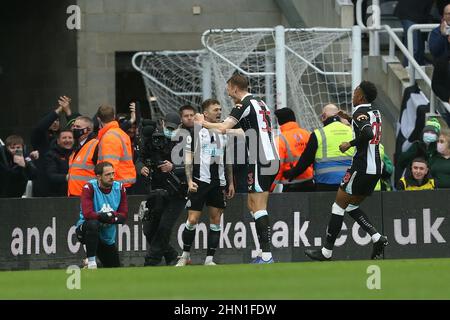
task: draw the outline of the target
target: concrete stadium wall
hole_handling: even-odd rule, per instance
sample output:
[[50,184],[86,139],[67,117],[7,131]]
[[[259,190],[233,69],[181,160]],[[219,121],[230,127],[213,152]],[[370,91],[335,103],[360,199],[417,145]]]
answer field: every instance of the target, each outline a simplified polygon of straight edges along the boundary
[[348,0],[316,0],[312,1],[300,0],[278,0],[276,1],[292,27],[331,27],[344,28],[351,27],[354,21],[353,6],[352,1]]
[[[79,265],[84,255],[84,250],[76,240],[73,227],[79,216],[79,200],[74,198],[36,198],[34,199],[0,199],[0,212],[2,223],[0,227],[0,270],[63,268],[73,264]],[[438,190],[436,191],[402,192],[377,192],[363,203],[362,207],[377,228],[388,237],[390,243],[385,252],[385,259],[414,258],[431,258],[450,257],[450,209],[445,201],[450,195],[450,190]],[[270,220],[272,227],[272,244],[274,257],[277,262],[295,262],[308,261],[303,252],[306,247],[318,247],[322,245],[335,193],[320,193],[272,194],[269,201]],[[230,201],[223,217],[221,239],[216,255],[216,261],[223,264],[232,263],[248,263],[258,245],[254,222],[246,208],[246,195],[238,195]],[[143,266],[146,246],[141,224],[137,217],[139,205],[146,197],[140,196],[129,196],[129,217],[127,225],[119,226],[117,243],[124,266]],[[338,260],[368,260],[372,249],[369,236],[346,214],[341,234],[337,240],[333,259]],[[206,254],[208,223],[207,215],[204,214],[197,228],[197,233],[192,254],[194,264],[201,264]],[[172,244],[181,251],[182,246],[181,235],[186,219],[186,212],[181,212],[172,234]]]
[[0,123],[0,135],[2,139],[13,133],[20,134],[28,141],[31,129],[42,115],[55,107],[59,96],[64,94],[72,97],[74,106],[78,106],[77,55],[77,36],[76,31],[67,29],[66,20],[69,16],[66,12],[67,7],[75,2],[68,0],[49,0],[47,1],[2,1],[0,13],[0,108],[1,112]]
[[[283,23],[283,19],[275,0],[250,0],[246,1],[234,0],[188,0],[184,1],[170,0],[78,0],[82,15],[82,22],[81,29],[78,33],[78,69],[79,109],[82,114],[93,115],[100,104],[105,103],[115,104],[115,52],[120,51],[181,50],[197,49],[201,48],[200,36],[205,30],[213,28],[256,27],[270,27]],[[201,14],[193,15],[193,5],[200,6]]]

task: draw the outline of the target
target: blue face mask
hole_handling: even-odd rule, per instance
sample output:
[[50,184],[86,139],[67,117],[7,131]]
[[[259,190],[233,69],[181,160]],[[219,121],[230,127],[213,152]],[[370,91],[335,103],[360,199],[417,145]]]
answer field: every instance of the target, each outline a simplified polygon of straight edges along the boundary
[[166,137],[170,139],[173,137],[175,132],[173,132],[175,131],[167,128],[164,128],[164,133],[165,137]]
[[423,141],[428,144],[434,142],[438,141],[437,140],[437,135],[435,133],[429,132],[425,132],[423,135]]

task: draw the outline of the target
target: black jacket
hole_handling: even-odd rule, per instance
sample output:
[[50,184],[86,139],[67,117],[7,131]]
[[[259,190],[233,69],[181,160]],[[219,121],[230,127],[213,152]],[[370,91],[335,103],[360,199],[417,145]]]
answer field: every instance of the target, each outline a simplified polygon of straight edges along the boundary
[[412,21],[416,23],[426,23],[431,21],[431,17],[430,13],[434,0],[399,0],[395,9],[394,14],[397,17],[401,20],[408,20]]
[[48,196],[67,196],[67,183],[66,176],[68,172],[68,163],[69,159],[72,149],[65,149],[56,144],[46,153],[44,161],[45,172],[49,183],[48,188]]
[[434,70],[432,80],[432,88],[435,94],[443,101],[448,103],[450,98],[450,58],[448,57],[446,58],[441,58],[437,60],[434,64],[435,69]]
[[[38,175],[35,181],[33,181],[33,196],[40,197],[48,196],[49,188],[49,183],[45,169],[45,156],[50,149],[56,142],[57,132],[50,131],[49,128],[55,120],[59,119],[59,115],[54,111],[51,111],[42,118],[39,121],[33,129],[31,135],[31,144],[34,150],[38,150],[40,156],[36,163],[38,170]],[[66,119],[69,121],[78,116],[78,113],[74,113]]]
[[0,186],[0,197],[7,198],[15,198],[20,197],[24,194],[27,182],[36,178],[37,170],[35,164],[31,161],[25,161],[26,165],[25,168],[19,166],[13,162],[13,158],[11,154],[5,149],[5,153],[6,163],[0,160],[0,176],[2,176],[2,182]]

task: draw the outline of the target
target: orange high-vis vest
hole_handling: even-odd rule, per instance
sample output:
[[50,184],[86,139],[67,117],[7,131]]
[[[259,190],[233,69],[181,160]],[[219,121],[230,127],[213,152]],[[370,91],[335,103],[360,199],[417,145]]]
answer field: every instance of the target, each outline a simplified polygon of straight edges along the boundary
[[277,139],[278,150],[281,162],[280,169],[276,177],[272,186],[272,190],[275,186],[274,184],[293,184],[314,179],[313,178],[313,165],[309,166],[303,173],[296,177],[291,181],[283,177],[283,172],[287,171],[295,166],[299,158],[303,153],[309,140],[310,134],[307,130],[300,128],[296,122],[291,121],[280,126],[281,132]]
[[69,168],[68,172],[69,176],[68,183],[68,196],[81,196],[83,186],[91,179],[95,178],[94,168],[95,164],[93,161],[93,157],[98,141],[97,139],[91,139],[85,143],[77,153],[73,152],[72,153],[69,159]]
[[133,161],[133,156],[130,137],[120,128],[117,121],[111,121],[104,126],[98,133],[99,146],[98,149],[98,163],[104,162],[106,161],[111,163],[115,170],[115,175],[114,180],[122,183],[125,187],[129,187],[136,182],[136,170]]

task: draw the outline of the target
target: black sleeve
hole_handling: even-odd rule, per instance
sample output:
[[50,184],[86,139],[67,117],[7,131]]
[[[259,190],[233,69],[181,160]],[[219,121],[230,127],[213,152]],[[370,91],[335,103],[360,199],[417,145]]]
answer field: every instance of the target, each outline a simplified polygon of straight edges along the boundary
[[353,122],[359,130],[360,131],[361,131],[367,126],[371,127],[370,126],[370,116],[365,112],[355,112],[352,118]]
[[51,183],[64,183],[66,180],[66,174],[65,174],[58,172],[58,166],[57,162],[60,161],[54,157],[53,157],[51,152],[48,152],[45,156],[45,163],[46,173],[48,178]]
[[300,157],[297,163],[293,169],[291,169],[292,171],[291,175],[295,177],[301,174],[312,164],[313,164],[318,147],[318,143],[317,138],[314,132],[310,135],[308,142],[304,151]]
[[361,142],[362,143],[372,140],[374,136],[370,122],[370,117],[367,113],[363,112],[356,112],[353,116],[353,123],[357,126],[353,128],[359,130],[359,134],[355,134],[357,138],[351,141],[350,145],[354,146],[358,146]]
[[31,143],[34,150],[38,150],[45,141],[47,132],[52,123],[59,118],[59,115],[54,111],[52,111],[42,118],[32,130],[31,139]]
[[31,160],[29,161],[25,161],[26,165],[23,172],[24,172],[24,176],[25,176],[27,180],[33,180],[37,178],[38,171],[36,166],[35,163]]
[[229,116],[232,117],[238,122],[242,119],[247,109],[250,108],[250,105],[241,105],[243,106],[238,105],[240,106],[235,106],[231,111]]
[[441,100],[445,102],[449,102],[450,96],[450,89],[449,91],[450,83],[450,67],[447,61],[440,59],[435,62],[435,68],[433,73],[432,82],[432,88],[434,92]]
[[127,132],[132,126],[131,121],[127,120],[125,120],[119,123],[121,129],[125,132]]

